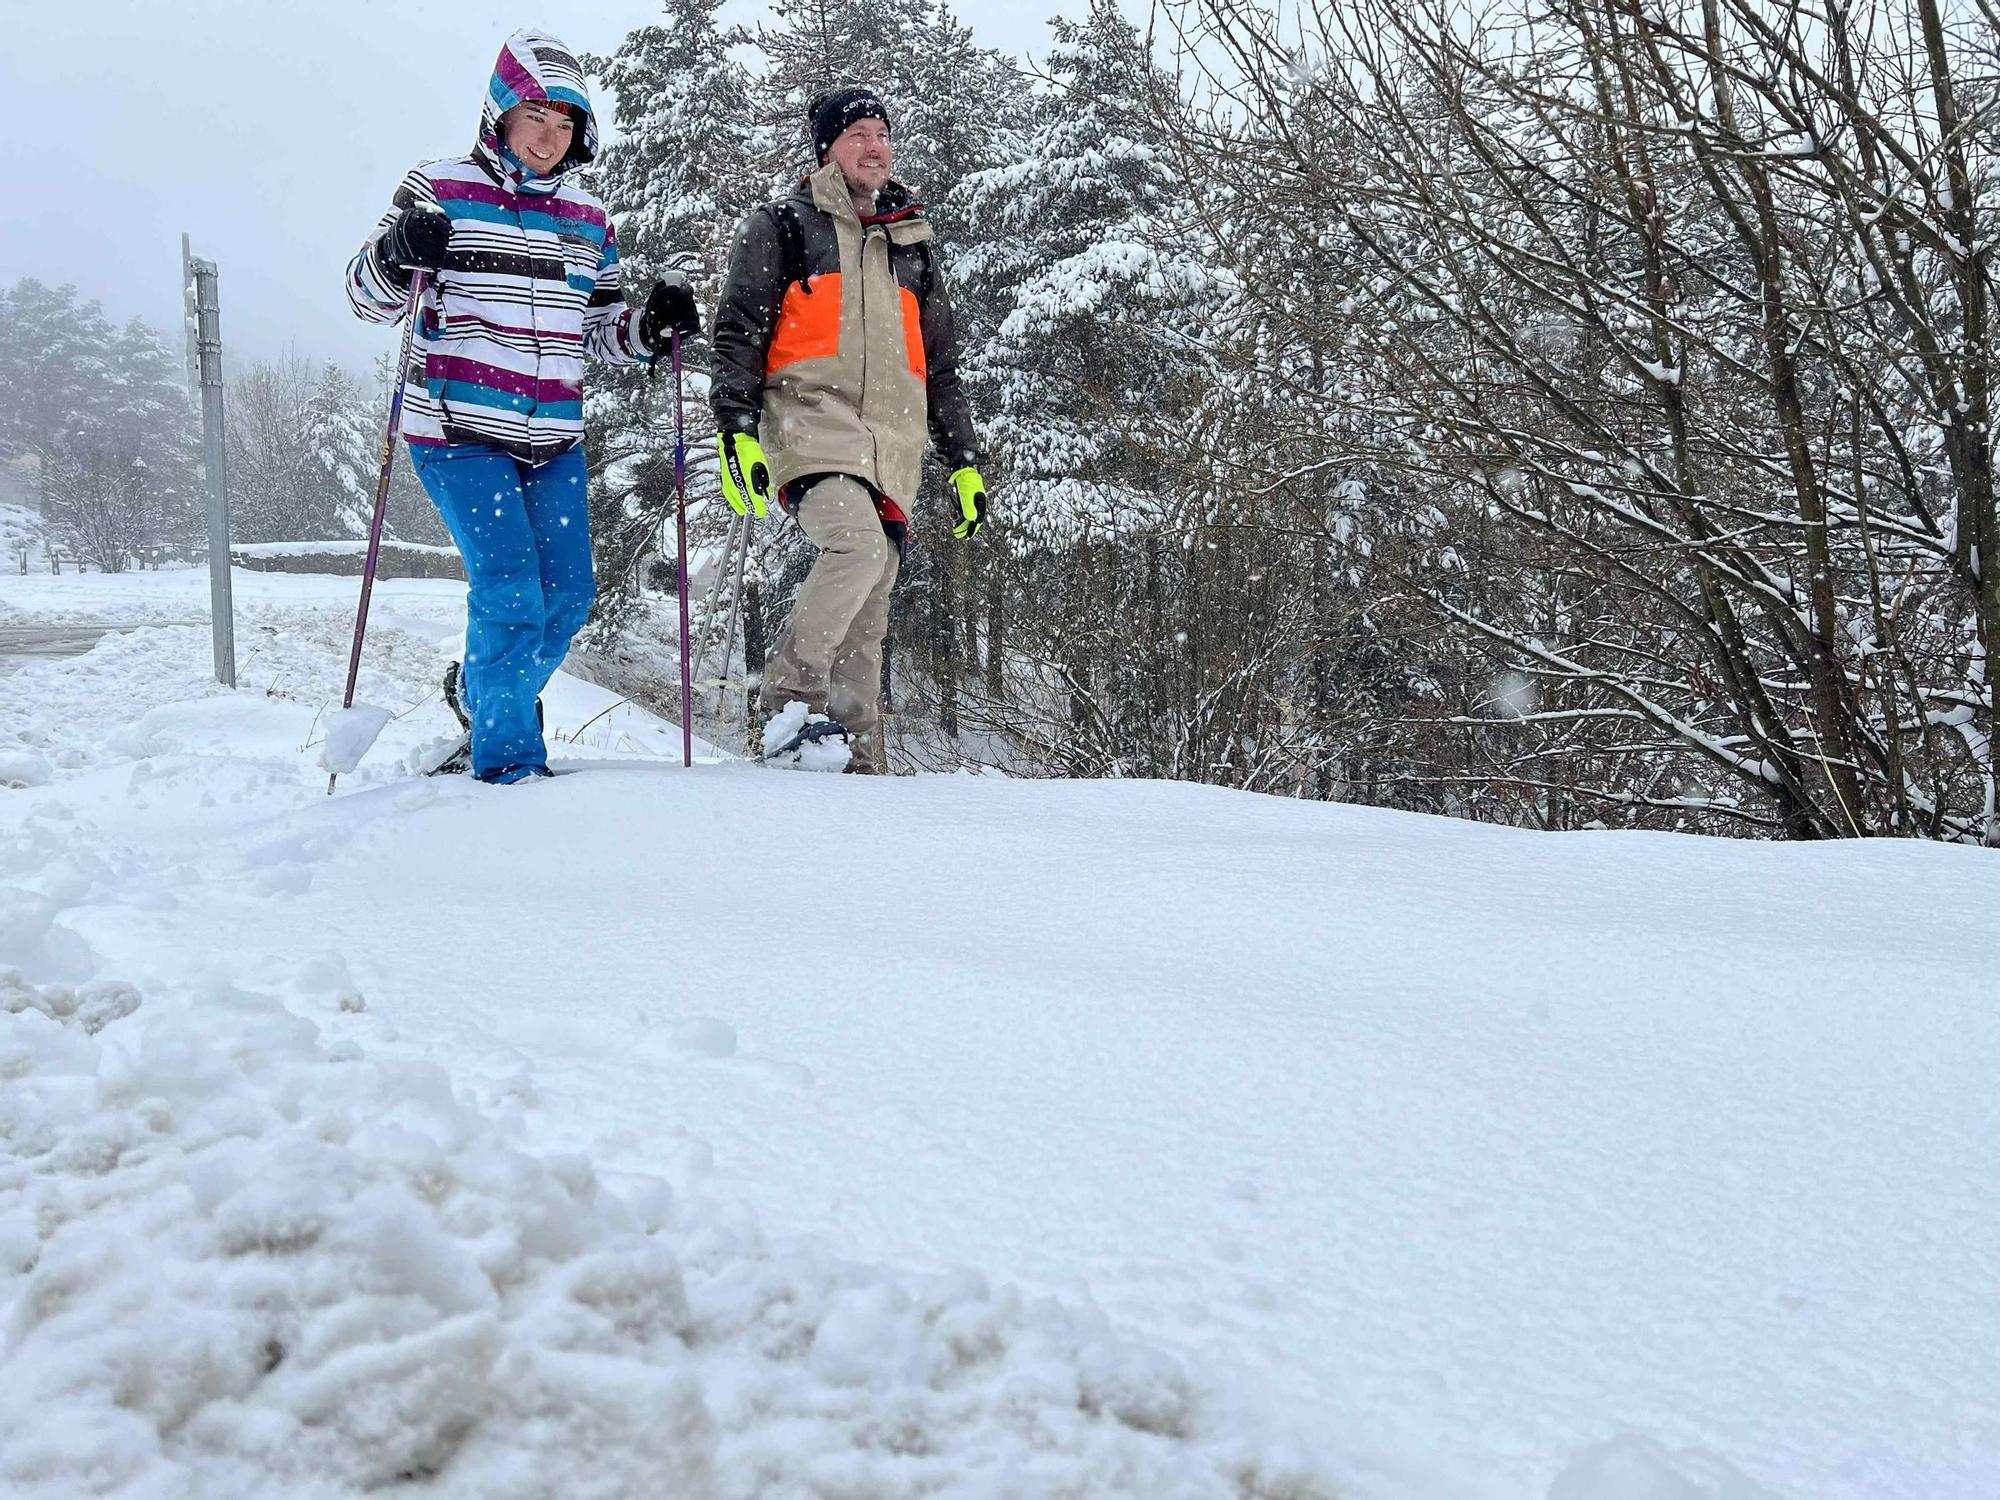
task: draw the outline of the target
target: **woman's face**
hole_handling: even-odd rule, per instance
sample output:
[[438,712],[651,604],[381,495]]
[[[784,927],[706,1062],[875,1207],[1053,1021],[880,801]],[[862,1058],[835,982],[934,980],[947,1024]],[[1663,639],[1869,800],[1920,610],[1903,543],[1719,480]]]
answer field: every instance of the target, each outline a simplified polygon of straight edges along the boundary
[[569,152],[576,124],[566,108],[541,101],[525,101],[506,112],[501,121],[503,143],[513,154],[534,171],[546,175],[552,173]]

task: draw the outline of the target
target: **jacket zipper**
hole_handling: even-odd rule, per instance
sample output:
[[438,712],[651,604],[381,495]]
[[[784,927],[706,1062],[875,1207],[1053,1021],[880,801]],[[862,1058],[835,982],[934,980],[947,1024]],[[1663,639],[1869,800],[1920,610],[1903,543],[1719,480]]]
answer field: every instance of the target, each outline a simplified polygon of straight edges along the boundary
[[861,248],[860,282],[862,309],[860,336],[861,342],[861,385],[859,407],[863,428],[869,434],[874,473],[872,477],[876,488],[880,490],[882,462],[876,425],[869,420],[869,365],[870,319],[868,266],[871,241],[883,232],[876,226],[864,226]]

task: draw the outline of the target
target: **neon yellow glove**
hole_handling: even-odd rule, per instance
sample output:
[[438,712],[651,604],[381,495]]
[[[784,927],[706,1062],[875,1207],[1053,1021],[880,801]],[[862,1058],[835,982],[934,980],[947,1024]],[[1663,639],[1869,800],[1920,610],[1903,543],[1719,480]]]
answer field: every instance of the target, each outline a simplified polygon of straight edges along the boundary
[[959,518],[951,531],[955,539],[966,540],[977,534],[982,527],[986,518],[987,498],[983,480],[976,467],[966,466],[955,471],[948,477],[957,503]]
[[771,492],[769,463],[756,436],[749,432],[718,433],[719,470],[724,499],[737,515],[748,515],[753,506],[756,518],[766,517]]

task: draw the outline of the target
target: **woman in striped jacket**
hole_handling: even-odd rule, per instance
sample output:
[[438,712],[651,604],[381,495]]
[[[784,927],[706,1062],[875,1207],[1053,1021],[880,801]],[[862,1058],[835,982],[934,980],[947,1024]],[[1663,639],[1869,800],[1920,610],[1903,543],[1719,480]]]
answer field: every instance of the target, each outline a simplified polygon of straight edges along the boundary
[[505,42],[487,88],[476,146],[468,155],[421,164],[404,178],[385,217],[347,268],[347,295],[357,315],[374,322],[395,323],[410,310],[413,277],[425,276],[404,386],[403,429],[415,468],[457,542],[469,579],[465,664],[446,670],[446,696],[466,728],[466,742],[437,769],[470,770],[482,780],[503,783],[549,774],[537,700],[587,616],[594,596],[582,438],[583,359],[632,364],[663,353],[672,333],[700,330],[692,292],[682,276],[655,283],[643,310],[624,303],[615,233],[600,200],[576,182],[577,170],[593,160],[599,137],[576,56],[552,37],[522,30]]

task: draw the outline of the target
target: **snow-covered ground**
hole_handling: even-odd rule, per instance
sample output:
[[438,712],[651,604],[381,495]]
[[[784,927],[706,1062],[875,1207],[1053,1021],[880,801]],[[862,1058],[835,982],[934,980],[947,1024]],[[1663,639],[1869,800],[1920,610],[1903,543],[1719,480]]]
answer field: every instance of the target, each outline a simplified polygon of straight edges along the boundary
[[557,755],[597,769],[514,789],[408,778],[401,767],[448,724],[434,685],[460,628],[462,584],[400,580],[380,588],[360,697],[401,715],[330,799],[315,737],[340,688],[355,580],[238,572],[240,690],[210,683],[203,574],[0,578],[0,621],[179,619],[1,679],[0,940],[0,1491],[17,1496],[869,1496],[1225,1496],[1341,1500],[1976,1500],[2000,1489],[2000,862],[1977,851],[1897,842],[1808,848],[1642,835],[1549,836],[1180,785],[786,775],[714,756],[681,769],[678,730],[566,676],[548,695]]

